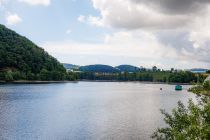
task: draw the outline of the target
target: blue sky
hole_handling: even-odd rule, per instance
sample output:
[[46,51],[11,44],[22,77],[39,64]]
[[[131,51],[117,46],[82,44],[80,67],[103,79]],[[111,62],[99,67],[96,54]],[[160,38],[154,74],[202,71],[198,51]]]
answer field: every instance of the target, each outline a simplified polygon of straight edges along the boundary
[[[89,14],[98,15],[98,11],[94,10],[91,4],[91,1],[85,0],[78,1],[70,0],[62,0],[62,2],[57,0],[52,0],[49,6],[45,6],[41,4],[37,5],[29,5],[26,3],[19,2],[14,0],[10,0],[5,3],[2,14],[1,12],[1,17],[4,17],[6,13],[17,13],[19,17],[21,17],[22,21],[16,25],[8,26],[9,27],[33,40],[34,42],[39,44],[48,40],[62,40],[71,39],[77,41],[98,41],[97,38],[101,35],[107,31],[100,28],[95,28],[82,23],[78,22],[77,18],[82,14],[83,15]],[[0,20],[2,24],[6,24],[6,18],[1,18]],[[72,34],[66,34],[67,30],[71,30]]]
[[121,64],[133,64],[131,65],[150,67],[156,65],[161,68],[190,68],[197,67],[210,68],[210,57],[209,53],[210,31],[206,31],[209,29],[210,21],[208,18],[210,14],[209,1],[201,2],[195,0],[184,2],[178,0],[175,4],[170,0],[161,0],[160,4],[153,0],[150,2],[143,0],[89,0],[0,0],[0,23],[5,25],[31,40],[47,51],[61,62],[70,63],[79,65],[98,64],[108,64],[114,66]]

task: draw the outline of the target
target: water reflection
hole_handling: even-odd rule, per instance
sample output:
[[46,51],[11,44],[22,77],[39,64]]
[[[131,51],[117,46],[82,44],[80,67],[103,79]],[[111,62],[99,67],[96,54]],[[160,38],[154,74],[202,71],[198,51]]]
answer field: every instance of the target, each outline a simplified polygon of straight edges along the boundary
[[[69,139],[76,139],[80,140],[87,139],[95,140],[102,139],[119,139],[123,140],[132,139],[148,139],[153,131],[159,126],[163,126],[164,124],[159,109],[162,108],[169,110],[175,106],[178,100],[181,100],[187,102],[188,98],[194,98],[194,94],[190,94],[185,90],[178,92],[174,91],[174,86],[168,85],[132,83],[96,82],[79,82],[79,83],[32,85],[0,85],[0,139],[32,140],[35,139],[54,139],[58,140]],[[186,90],[189,86],[185,86]],[[160,89],[162,87],[162,92]]]

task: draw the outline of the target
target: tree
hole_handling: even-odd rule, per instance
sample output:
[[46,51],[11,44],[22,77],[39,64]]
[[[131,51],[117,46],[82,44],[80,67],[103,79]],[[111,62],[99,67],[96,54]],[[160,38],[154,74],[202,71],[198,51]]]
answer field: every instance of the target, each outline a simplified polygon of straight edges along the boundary
[[189,89],[189,91],[194,93],[200,96],[201,95],[205,95],[210,96],[210,82],[208,81],[206,81],[202,84],[201,84],[194,86],[193,87]]
[[199,100],[199,104],[196,104],[191,100],[190,99],[187,107],[183,106],[185,105],[179,101],[178,103],[178,107],[174,109],[173,110],[171,115],[163,110],[161,110],[162,114],[165,116],[164,120],[168,126],[168,127],[164,128],[160,128],[153,134],[152,138],[154,138],[158,140],[209,140],[210,138],[210,99],[208,98],[203,98]]
[[[0,25],[0,66],[1,74],[7,74],[9,75],[4,75],[3,78],[0,74],[0,79],[3,80],[7,80],[12,78],[13,75],[13,80],[34,80],[38,79],[37,75],[40,75],[41,71],[41,70],[45,69],[48,73],[48,77],[42,78],[43,79],[47,80],[54,79],[50,77],[55,75],[50,73],[60,73],[57,75],[62,76],[66,74],[66,70],[65,69],[55,58],[51,56],[41,48],[40,48],[32,42],[26,38],[9,29],[2,25]],[[10,73],[12,76],[8,74],[8,69],[12,70]],[[62,79],[61,77],[57,78],[56,76],[56,79]],[[43,72],[42,75],[43,77]]]
[[152,69],[153,72],[156,72],[157,70],[157,66],[153,66]]
[[78,77],[77,73],[69,72],[68,72],[67,76],[67,80],[75,81],[79,78]]
[[[196,104],[190,99],[187,107],[181,102],[179,100],[178,105],[179,106],[174,109],[173,109],[171,114],[167,113],[165,110],[161,110],[161,113],[165,116],[164,120],[167,125],[167,127],[163,128],[158,128],[156,132],[152,135],[152,138],[159,140],[209,140],[210,138],[210,97],[208,96],[203,96],[203,95],[197,97],[197,104]],[[190,89],[193,93],[199,94],[208,92],[209,94],[210,92],[210,82],[206,82],[202,85],[196,86]]]
[[167,77],[165,75],[163,78],[163,82],[167,82]]
[[170,72],[174,72],[174,68],[171,68]]
[[42,69],[40,75],[40,79],[44,81],[49,80],[50,76],[49,73],[50,72],[45,69]]
[[29,80],[37,80],[37,78],[34,73],[28,72],[26,76],[26,79]]
[[5,76],[5,80],[8,81],[13,81],[14,80],[12,74],[13,74],[11,70],[10,70],[6,72]]
[[210,91],[210,82],[209,81],[206,81],[205,83],[204,81],[203,88],[205,91]]
[[14,80],[22,80],[26,79],[26,76],[22,73],[21,73],[18,71],[14,71],[12,74]]
[[168,79],[169,82],[178,83],[189,83],[193,81],[195,81],[193,82],[197,81],[197,79],[196,75],[190,72],[181,71],[179,72],[175,72],[171,73]]

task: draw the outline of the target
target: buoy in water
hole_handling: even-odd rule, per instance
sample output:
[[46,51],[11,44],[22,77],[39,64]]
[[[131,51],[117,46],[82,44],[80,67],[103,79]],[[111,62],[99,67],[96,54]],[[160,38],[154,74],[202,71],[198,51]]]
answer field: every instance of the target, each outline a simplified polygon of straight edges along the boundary
[[182,90],[182,86],[180,85],[176,85],[175,88],[176,91],[178,91]]

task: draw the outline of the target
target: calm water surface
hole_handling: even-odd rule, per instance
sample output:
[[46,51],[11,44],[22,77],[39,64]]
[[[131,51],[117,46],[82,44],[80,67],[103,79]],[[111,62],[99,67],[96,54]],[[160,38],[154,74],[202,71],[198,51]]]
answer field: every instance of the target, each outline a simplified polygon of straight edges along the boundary
[[[159,109],[162,108],[169,110],[176,106],[178,99],[186,103],[189,98],[195,98],[195,96],[187,92],[189,86],[185,86],[183,91],[176,92],[173,85],[150,84],[146,84],[131,82],[126,83],[110,82],[80,82],[78,83],[54,84],[24,85],[0,85],[0,139],[3,140],[59,140],[102,140],[145,140],[149,139],[154,130],[158,127],[165,126],[161,116]],[[162,86],[163,90],[159,91]]]

